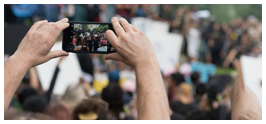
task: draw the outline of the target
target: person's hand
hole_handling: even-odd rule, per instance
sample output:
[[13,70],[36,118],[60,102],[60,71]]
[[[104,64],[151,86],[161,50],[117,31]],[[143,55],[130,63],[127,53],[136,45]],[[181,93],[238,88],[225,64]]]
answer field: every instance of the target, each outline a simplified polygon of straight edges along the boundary
[[20,61],[26,64],[27,66],[32,67],[43,63],[48,61],[53,58],[55,58],[61,56],[68,56],[68,53],[62,50],[50,51],[56,40],[59,35],[60,35],[61,31],[69,26],[68,19],[66,18],[54,23],[55,22],[48,23],[47,20],[36,22],[30,29],[27,33],[26,35],[21,42],[13,56],[19,60]]
[[154,60],[158,61],[157,60],[154,50],[154,49],[150,41],[141,30],[134,26],[128,23],[125,19],[121,18],[119,20],[115,17],[113,17],[111,21],[117,35],[117,37],[113,31],[109,30],[106,31],[106,36],[114,48],[117,52],[108,54],[105,56],[105,60],[111,59],[114,60],[120,61],[134,68],[147,66],[146,65],[149,63],[155,62]]

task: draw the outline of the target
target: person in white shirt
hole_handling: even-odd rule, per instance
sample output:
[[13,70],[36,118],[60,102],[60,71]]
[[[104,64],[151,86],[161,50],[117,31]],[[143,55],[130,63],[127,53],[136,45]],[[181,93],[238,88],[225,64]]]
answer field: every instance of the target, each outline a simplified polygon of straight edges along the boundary
[[107,52],[107,41],[106,40],[101,40],[100,43],[99,47],[100,46],[97,50],[98,51],[103,51]]

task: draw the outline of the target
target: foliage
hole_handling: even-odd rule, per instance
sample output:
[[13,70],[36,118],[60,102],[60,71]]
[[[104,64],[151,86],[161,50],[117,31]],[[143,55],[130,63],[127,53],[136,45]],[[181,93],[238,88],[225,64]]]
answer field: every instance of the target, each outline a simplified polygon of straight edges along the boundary
[[241,17],[245,19],[250,15],[253,15],[260,19],[262,19],[262,4],[181,4],[183,5],[177,4],[172,4],[174,5],[170,5],[172,12],[173,13],[174,13],[177,7],[184,6],[192,7],[196,6],[198,9],[199,10],[209,10],[213,16],[215,16],[217,22],[230,22],[230,20],[239,17]]
[[234,72],[235,72],[237,71],[233,68],[225,68],[217,67],[215,75],[229,75],[233,73]]
[[98,27],[93,29],[92,32],[94,32],[105,33],[106,30],[108,30],[108,25],[101,25]]

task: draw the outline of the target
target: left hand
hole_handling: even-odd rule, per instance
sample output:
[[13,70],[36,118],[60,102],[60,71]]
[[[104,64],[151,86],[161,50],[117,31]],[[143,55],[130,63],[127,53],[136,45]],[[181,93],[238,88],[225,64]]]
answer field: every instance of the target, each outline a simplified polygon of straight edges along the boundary
[[55,58],[61,56],[68,56],[68,53],[62,50],[50,51],[56,40],[59,35],[60,35],[61,31],[69,26],[68,19],[66,18],[54,23],[55,22],[48,23],[47,20],[37,22],[32,26],[23,39],[20,44],[13,56],[23,63],[29,68],[43,63],[48,61],[53,58]]

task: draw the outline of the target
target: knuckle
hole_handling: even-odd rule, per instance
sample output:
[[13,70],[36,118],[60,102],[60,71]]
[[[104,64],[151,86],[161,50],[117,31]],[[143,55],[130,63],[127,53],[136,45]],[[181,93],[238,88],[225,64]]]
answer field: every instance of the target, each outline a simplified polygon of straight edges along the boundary
[[124,40],[127,40],[128,38],[129,37],[125,34],[124,36],[123,34],[121,38]]
[[30,36],[34,33],[31,31],[27,31],[29,32],[25,35],[28,36]]
[[121,44],[120,44],[117,42],[115,42],[115,44],[116,48],[121,49],[122,48]]
[[45,42],[47,42],[51,41],[52,37],[51,36],[47,36],[45,39]]
[[44,38],[44,35],[46,35],[42,32],[40,32],[39,35],[40,38]]
[[145,35],[144,32],[140,31],[137,33],[141,36]]
[[59,25],[55,25],[54,27],[56,30],[60,30],[60,26]]
[[35,22],[34,25],[37,25],[41,22],[37,21],[39,22]]
[[130,34],[131,37],[136,37],[136,34],[132,32]]
[[30,34],[34,35],[38,35],[39,32],[37,31],[35,31]]

